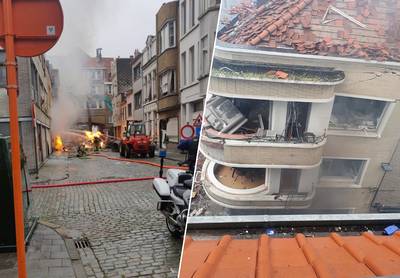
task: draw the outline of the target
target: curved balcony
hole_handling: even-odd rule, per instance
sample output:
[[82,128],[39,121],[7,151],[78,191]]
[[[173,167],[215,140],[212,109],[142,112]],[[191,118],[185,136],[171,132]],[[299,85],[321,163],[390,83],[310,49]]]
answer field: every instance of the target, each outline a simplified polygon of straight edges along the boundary
[[228,61],[216,60],[213,66],[213,70],[210,81],[210,92],[216,95],[233,98],[243,98],[244,95],[247,99],[310,102],[328,102],[334,97],[335,87],[344,82],[344,76],[343,72],[330,69],[318,68],[290,67],[282,65],[258,64],[251,64],[235,61]]
[[216,176],[215,169],[216,165],[213,161],[206,160],[203,166],[202,176],[201,178],[203,187],[211,200],[225,207],[240,209],[303,209],[308,208],[311,206],[315,193],[315,188],[312,188],[311,192],[299,194],[271,194],[268,185],[262,184],[250,189],[233,189],[221,183],[221,182]]
[[203,134],[200,148],[201,152],[209,159],[217,162],[221,164],[233,167],[276,168],[300,168],[305,169],[314,167],[319,165],[322,159],[323,147],[327,141],[325,137],[314,143],[306,143],[276,142],[266,140],[211,138]]

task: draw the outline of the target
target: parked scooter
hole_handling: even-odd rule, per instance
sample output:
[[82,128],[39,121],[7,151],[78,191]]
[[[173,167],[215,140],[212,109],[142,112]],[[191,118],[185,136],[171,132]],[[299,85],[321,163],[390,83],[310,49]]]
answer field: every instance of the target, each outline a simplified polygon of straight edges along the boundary
[[155,178],[153,181],[153,188],[161,199],[157,204],[157,208],[166,218],[166,225],[171,234],[176,237],[180,237],[184,234],[188,212],[188,209],[191,195],[192,179],[192,173],[176,169],[169,169],[167,172],[167,176],[166,180],[162,178]]

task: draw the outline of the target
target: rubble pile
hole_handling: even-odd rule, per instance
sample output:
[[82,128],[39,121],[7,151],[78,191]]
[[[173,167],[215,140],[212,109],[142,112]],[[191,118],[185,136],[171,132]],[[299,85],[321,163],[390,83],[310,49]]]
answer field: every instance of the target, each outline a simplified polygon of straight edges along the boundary
[[243,13],[226,25],[219,34],[219,40],[234,44],[242,44],[261,47],[293,49],[302,54],[326,55],[370,59],[381,61],[400,61],[400,1],[390,0],[375,1],[369,0],[271,0],[265,5],[258,7],[247,5],[243,5],[234,8],[231,13]]

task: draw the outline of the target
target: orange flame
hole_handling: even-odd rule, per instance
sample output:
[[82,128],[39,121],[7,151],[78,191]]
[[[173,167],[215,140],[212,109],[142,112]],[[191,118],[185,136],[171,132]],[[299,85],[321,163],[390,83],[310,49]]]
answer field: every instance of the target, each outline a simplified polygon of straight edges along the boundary
[[54,142],[54,147],[56,151],[62,151],[63,149],[63,142],[61,136],[56,136]]

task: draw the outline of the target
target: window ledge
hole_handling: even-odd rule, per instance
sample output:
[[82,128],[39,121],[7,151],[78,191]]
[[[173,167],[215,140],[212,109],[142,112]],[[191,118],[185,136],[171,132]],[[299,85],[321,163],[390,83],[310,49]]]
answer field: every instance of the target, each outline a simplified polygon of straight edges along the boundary
[[170,50],[176,49],[177,47],[175,43],[175,46],[171,47],[169,47],[165,49],[161,52],[160,52],[158,56],[160,56],[164,54],[166,52]]
[[209,73],[205,73],[207,74],[203,74],[199,75],[198,80],[199,81],[203,80],[204,79],[209,77]]
[[177,96],[179,94],[175,93],[167,93],[169,94],[162,95],[157,99],[159,100],[169,97],[173,96]]
[[214,11],[219,11],[220,7],[221,6],[217,4],[214,6],[208,7],[204,12],[199,15],[198,20],[201,21],[201,19],[209,13],[209,12]]
[[190,29],[185,32],[187,33],[181,34],[180,42],[181,41],[187,37],[191,33],[200,25],[198,21],[196,24],[191,27],[190,28]]
[[319,183],[317,187],[320,188],[344,188],[355,189],[359,189],[364,188],[359,184],[355,184],[349,181],[340,180],[326,179],[321,178]]
[[329,135],[334,136],[342,136],[357,137],[376,138],[380,138],[381,136],[381,134],[376,131],[371,131],[355,130],[335,129],[328,129],[327,133],[328,137]]
[[183,85],[180,89],[180,91],[182,91],[192,87],[194,87],[194,86],[199,84],[199,81],[195,81],[190,84]]

